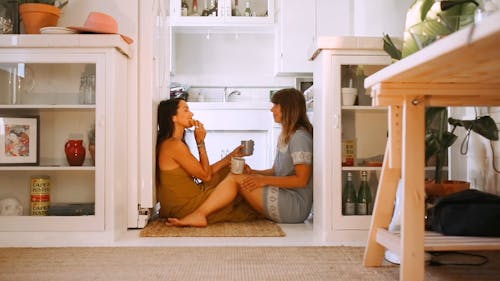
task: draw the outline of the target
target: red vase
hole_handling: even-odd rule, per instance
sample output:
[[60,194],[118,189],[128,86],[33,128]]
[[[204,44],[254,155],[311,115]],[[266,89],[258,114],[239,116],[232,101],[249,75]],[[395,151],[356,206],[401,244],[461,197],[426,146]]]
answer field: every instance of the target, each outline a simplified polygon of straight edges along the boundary
[[85,157],[85,149],[83,145],[83,140],[68,140],[65,145],[65,152],[67,160],[70,166],[80,166],[83,164]]

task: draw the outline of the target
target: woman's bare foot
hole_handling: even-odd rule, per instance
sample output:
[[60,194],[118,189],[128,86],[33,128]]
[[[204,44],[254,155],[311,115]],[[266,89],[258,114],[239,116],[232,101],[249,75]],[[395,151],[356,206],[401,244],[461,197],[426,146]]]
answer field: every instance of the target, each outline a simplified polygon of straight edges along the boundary
[[202,227],[206,227],[208,223],[207,224],[207,220],[205,216],[199,213],[192,213],[180,219],[176,218],[168,218],[166,224],[170,226],[189,226]]

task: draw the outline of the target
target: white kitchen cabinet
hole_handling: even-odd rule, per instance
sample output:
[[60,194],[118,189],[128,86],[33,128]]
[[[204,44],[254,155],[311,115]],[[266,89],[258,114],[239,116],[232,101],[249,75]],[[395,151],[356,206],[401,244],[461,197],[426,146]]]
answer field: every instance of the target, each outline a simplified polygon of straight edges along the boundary
[[[269,169],[272,165],[274,144],[277,137],[273,128],[274,120],[270,111],[271,103],[246,104],[242,103],[205,103],[189,102],[190,109],[194,114],[194,118],[202,122],[207,131],[207,135],[205,141],[210,162],[213,163],[219,160],[241,144],[241,140],[254,140],[254,151],[253,155],[245,157],[246,163],[254,169]],[[190,147],[194,155],[198,155],[193,133],[190,130],[186,135],[186,141]]]
[[[21,163],[24,157],[17,157],[18,160],[6,162],[6,151],[2,149],[0,172],[0,199],[13,197],[20,201],[23,208],[23,216],[0,216],[1,234],[2,240],[11,243],[31,241],[45,241],[63,238],[69,243],[76,236],[94,239],[93,243],[98,243],[97,238],[110,239],[120,231],[126,231],[126,216],[122,210],[126,204],[126,189],[129,182],[127,176],[129,147],[127,141],[129,134],[127,120],[135,117],[128,114],[128,92],[126,84],[128,59],[130,55],[129,46],[117,35],[13,35],[0,37],[0,113],[4,118],[35,117],[39,120],[38,130],[19,124],[29,134],[29,141],[17,145],[37,144],[27,153],[38,159],[35,163]],[[47,175],[50,179],[50,207],[59,204],[87,203],[95,210],[90,215],[62,214],[39,216],[30,216],[30,178]],[[77,137],[83,139],[86,154],[83,166],[70,166],[67,161],[64,148],[67,140]],[[80,99],[81,76],[84,72],[94,74],[95,84],[88,87],[95,95],[95,100]],[[92,161],[88,148],[88,132],[95,124],[95,161]],[[0,129],[0,138],[7,143],[5,131],[15,132],[16,127],[7,128],[5,124]],[[13,80],[18,84],[17,90],[12,90]],[[18,75],[13,79],[11,74],[15,68]]]
[[[173,27],[216,27],[267,26],[272,25],[274,21],[274,0],[221,0],[217,1],[207,0],[197,0],[198,5],[198,9],[197,13],[193,12],[193,0],[185,0],[188,6],[187,15],[183,15],[182,8],[182,0],[170,0],[170,22]],[[201,16],[204,9],[210,9],[211,2],[217,3],[217,11],[216,15],[206,16]],[[251,17],[243,16],[247,1],[250,5],[250,8],[253,13]],[[237,16],[232,13],[236,9],[242,14]],[[237,7],[234,3],[238,3]]]
[[304,0],[280,0],[277,12],[277,18],[278,26],[276,34],[276,55],[275,72],[279,75],[288,75],[306,73],[312,73],[313,69],[313,63],[309,59],[309,49],[313,46],[315,37],[315,6],[310,1]]
[[[342,191],[348,172],[353,174],[355,188],[359,188],[360,172],[366,170],[371,177],[370,182],[373,194],[376,189],[377,182],[376,178],[381,169],[381,159],[384,153],[387,137],[387,108],[371,108],[371,98],[364,92],[363,81],[365,77],[391,63],[391,59],[383,50],[383,43],[381,38],[366,37],[319,37],[316,50],[312,57],[314,61],[314,116],[315,120],[314,137],[314,164],[315,168],[314,179],[315,186],[314,201],[315,213],[314,224],[315,232],[319,233],[327,241],[334,241],[357,242],[366,240],[371,215],[360,215],[348,216],[342,214]],[[342,141],[352,141],[354,145],[354,162],[352,166],[343,165],[342,154]],[[341,88],[350,86],[356,88],[358,96],[354,105],[350,106],[342,106]]]

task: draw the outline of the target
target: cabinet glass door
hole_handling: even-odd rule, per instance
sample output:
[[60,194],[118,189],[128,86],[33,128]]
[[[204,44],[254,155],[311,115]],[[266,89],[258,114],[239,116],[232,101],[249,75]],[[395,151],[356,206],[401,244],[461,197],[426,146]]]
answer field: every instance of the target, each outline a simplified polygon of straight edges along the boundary
[[236,24],[251,24],[272,23],[274,11],[274,0],[172,0],[170,5],[171,17],[171,22],[173,26],[216,26],[221,24],[226,25],[231,23]]
[[94,158],[95,149],[103,146],[103,137],[98,127],[96,130],[97,103],[102,99],[95,94],[104,86],[96,74],[102,74],[103,68],[98,69],[96,60],[87,58],[80,62],[70,63],[46,63],[35,57],[31,63],[5,62],[0,65],[0,199],[10,198],[18,206],[16,216],[0,216],[0,222],[6,230],[19,231],[56,231],[77,230],[85,227],[85,230],[104,230],[103,211],[101,205],[102,196],[96,196],[97,186],[102,184],[96,174],[96,166],[101,165]]
[[[339,186],[333,193],[333,200],[339,208],[334,208],[335,228],[344,229],[367,229],[375,197],[387,140],[388,128],[386,107],[372,107],[371,98],[364,88],[364,79],[371,74],[381,69],[387,65],[387,58],[380,56],[341,56],[334,59],[335,66],[333,71],[334,91],[332,99],[335,108],[339,109],[340,126],[333,129],[333,139],[342,140],[338,143],[340,147],[341,159],[338,169],[334,167],[334,176],[340,179]],[[348,174],[354,188],[355,199],[348,195],[346,188]],[[361,190],[363,174],[369,189],[368,196],[362,194]],[[354,204],[355,213],[352,212],[352,200],[356,200]]]
[[182,25],[186,24],[195,26],[210,25],[220,22],[222,22],[224,14],[224,2],[215,0],[172,0],[170,4],[170,12],[172,20],[171,21],[172,25]]
[[267,23],[273,21],[274,7],[274,2],[269,0],[226,0],[227,2],[226,14],[228,15],[226,21],[230,22],[241,23]]

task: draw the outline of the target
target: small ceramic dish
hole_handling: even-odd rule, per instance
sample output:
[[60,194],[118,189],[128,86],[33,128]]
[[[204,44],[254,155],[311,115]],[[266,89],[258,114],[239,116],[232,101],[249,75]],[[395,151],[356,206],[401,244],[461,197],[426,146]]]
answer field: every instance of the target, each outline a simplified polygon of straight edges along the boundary
[[42,27],[44,28],[40,28],[41,35],[42,34],[73,34],[78,33],[78,32],[72,29],[67,28],[63,27]]

